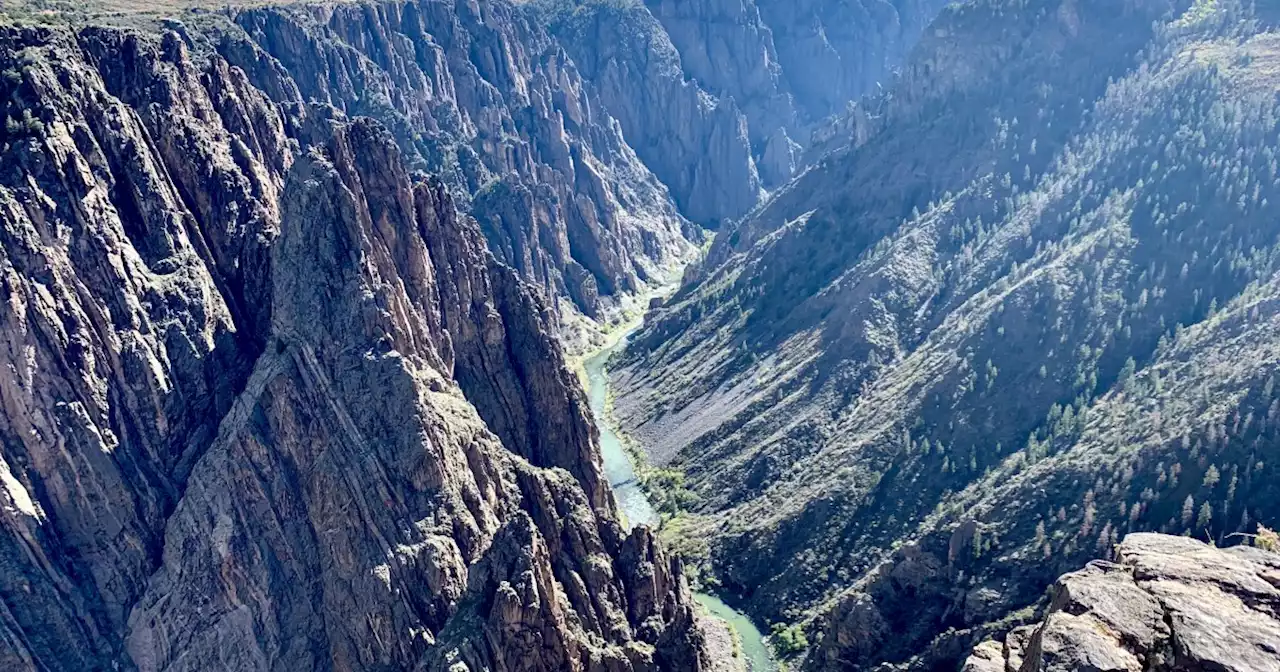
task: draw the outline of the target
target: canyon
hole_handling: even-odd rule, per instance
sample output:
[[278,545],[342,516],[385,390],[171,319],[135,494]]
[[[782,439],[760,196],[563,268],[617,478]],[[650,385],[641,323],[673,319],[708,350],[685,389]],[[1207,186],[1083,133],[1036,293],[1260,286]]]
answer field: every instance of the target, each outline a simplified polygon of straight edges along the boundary
[[850,670],[1280,670],[1280,598],[1277,375],[1280,11],[1240,0],[397,0],[211,3],[194,0],[16,0],[0,10],[0,669],[25,670]]
[[[553,301],[575,271],[565,227],[531,244],[524,228],[509,239],[527,266],[509,265],[444,177],[423,177],[394,125],[343,111],[377,95],[397,96],[420,129],[437,115],[476,135],[514,123],[493,106],[495,91],[467,60],[450,80],[444,48],[378,52],[390,68],[401,55],[441,67],[434,80],[402,68],[402,82],[336,37],[348,20],[367,29],[348,38],[374,39],[379,9],[444,22],[465,45],[464,20],[437,3],[428,17],[411,5],[332,8],[325,39],[307,35],[317,14],[250,11],[196,31],[176,24],[157,34],[115,27],[7,26],[2,30],[7,128],[3,139],[4,417],[3,666],[7,669],[377,669],[414,667],[488,669],[707,668],[710,664],[679,560],[667,554],[647,529],[625,532],[601,471],[598,440],[586,403],[553,335],[564,321],[518,274],[540,282]],[[643,233],[616,219],[579,257],[612,282],[636,282],[645,267],[628,256],[640,249],[653,269],[671,260],[682,223],[672,212],[646,219]],[[550,218],[560,197],[589,209],[573,211],[587,238],[600,213],[619,214],[603,159],[588,158],[559,173],[534,161],[517,137],[489,157],[516,162],[564,190],[540,206]],[[591,151],[560,133],[547,154]],[[576,115],[591,111],[564,97],[571,80],[555,95]],[[483,125],[459,111],[458,100],[474,102]],[[536,99],[539,78],[511,89]],[[628,191],[656,186],[629,178]],[[500,71],[517,73],[518,53]],[[271,57],[250,33],[281,55]]]

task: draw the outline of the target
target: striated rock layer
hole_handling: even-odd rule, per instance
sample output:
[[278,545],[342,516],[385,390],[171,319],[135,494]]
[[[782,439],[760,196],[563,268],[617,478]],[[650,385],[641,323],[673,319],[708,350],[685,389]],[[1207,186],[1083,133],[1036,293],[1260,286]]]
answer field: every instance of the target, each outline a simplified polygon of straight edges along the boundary
[[807,638],[806,670],[957,667],[975,643],[1038,599],[1055,578],[1107,550],[1126,532],[1157,531],[1217,540],[1277,521],[1277,320],[1280,277],[1275,164],[1277,23],[1247,3],[1043,1],[955,4],[934,21],[864,140],[824,159],[716,239],[700,272],[649,317],[614,374],[615,414],[660,467],[683,473],[670,500],[686,507],[679,529],[707,551],[703,568],[759,619],[799,626]]
[[748,121],[752,149],[760,164],[762,178],[770,186],[783,184],[800,165],[801,151],[810,144],[817,125],[828,117],[844,114],[850,104],[888,84],[893,70],[903,62],[922,33],[946,3],[935,0],[706,0],[695,2],[673,0],[645,0],[645,4],[664,27],[681,54],[684,72],[714,96],[734,100]]
[[747,121],[731,97],[718,99],[684,76],[681,66],[681,55],[657,19],[642,4],[588,3],[567,11],[563,4],[550,0],[544,10],[555,36],[571,55],[603,105],[617,118],[638,155],[669,188],[682,213],[700,224],[716,226],[747,213],[761,197],[762,185],[752,153]]
[[[217,54],[192,33],[167,32],[162,39],[114,29],[0,28],[0,95],[6,120],[0,135],[0,535],[0,668],[8,670],[318,670],[429,669],[590,670],[704,669],[708,662],[681,567],[643,528],[624,535],[601,471],[598,444],[584,398],[550,333],[553,317],[512,268],[488,252],[480,225],[457,212],[448,184],[410,175],[402,138],[371,119],[348,121],[339,106],[305,103],[287,69],[246,40],[224,36]],[[307,39],[282,27],[260,32],[289,45]]]

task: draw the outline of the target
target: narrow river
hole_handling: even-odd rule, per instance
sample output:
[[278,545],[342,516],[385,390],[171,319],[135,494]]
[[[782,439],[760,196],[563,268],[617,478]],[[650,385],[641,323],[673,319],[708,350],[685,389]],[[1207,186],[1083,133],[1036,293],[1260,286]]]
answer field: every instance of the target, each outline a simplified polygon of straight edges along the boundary
[[[607,362],[611,355],[625,347],[630,330],[611,346],[600,351],[583,362],[586,372],[590,408],[599,429],[605,474],[614,490],[627,529],[639,524],[649,525],[656,528],[661,520],[639,483],[634,463],[614,429],[607,413],[608,389]],[[729,623],[741,639],[742,654],[747,661],[750,672],[774,672],[778,669],[761,632],[744,613],[735,610],[714,595],[698,593],[695,598],[715,616]]]
[[605,475],[611,484],[628,529],[640,523],[656,528],[659,522],[658,515],[640,486],[633,462],[607,417],[608,383],[606,364],[612,354],[626,346],[627,332],[616,343],[602,350],[583,363],[587,373],[590,409],[599,429]]

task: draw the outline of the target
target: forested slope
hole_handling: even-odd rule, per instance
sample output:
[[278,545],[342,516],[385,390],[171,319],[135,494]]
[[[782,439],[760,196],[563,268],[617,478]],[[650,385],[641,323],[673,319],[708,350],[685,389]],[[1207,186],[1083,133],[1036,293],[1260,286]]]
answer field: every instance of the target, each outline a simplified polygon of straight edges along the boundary
[[971,3],[945,9],[890,94],[881,100],[870,138],[825,158],[716,243],[704,268],[645,328],[618,378],[620,415],[661,464],[684,473],[680,534],[711,542],[707,570],[764,619],[809,622],[813,668],[952,659],[967,652],[967,634],[1034,602],[1054,576],[1101,552],[1126,531],[1161,530],[1217,539],[1275,519],[1273,406],[1277,224],[1277,39],[1268,15],[1234,5],[1070,2]]

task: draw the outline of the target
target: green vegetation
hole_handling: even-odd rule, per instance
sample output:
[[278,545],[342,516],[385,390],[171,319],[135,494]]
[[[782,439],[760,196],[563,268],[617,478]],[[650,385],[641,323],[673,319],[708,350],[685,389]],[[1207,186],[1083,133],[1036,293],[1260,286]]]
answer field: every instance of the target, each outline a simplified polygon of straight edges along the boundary
[[212,11],[223,9],[229,5],[242,6],[289,4],[292,0],[239,0],[233,3],[215,0],[7,0],[0,8],[0,20],[42,23],[63,23],[108,22],[113,19],[173,16],[196,10]]
[[643,470],[641,477],[642,484],[656,507],[660,512],[669,516],[673,516],[689,508],[699,500],[698,496],[685,485],[685,474],[677,469],[661,468],[648,468]]
[[775,623],[772,627],[769,641],[777,654],[781,657],[787,657],[795,655],[808,649],[809,643],[802,626],[798,624],[789,625],[781,623]]
[[3,118],[3,123],[0,127],[0,148],[7,149],[13,144],[29,138],[38,139],[45,134],[45,121],[40,116],[47,113],[40,108],[30,105],[27,101],[31,91],[25,87],[31,70],[35,67],[36,61],[32,54],[20,52],[16,54],[0,54],[0,114]]
[[539,14],[549,23],[576,20],[588,16],[593,10],[629,10],[639,7],[643,7],[643,2],[639,0],[519,0]]
[[1191,8],[1182,15],[1174,24],[1181,28],[1191,28],[1202,22],[1212,18],[1216,9],[1219,9],[1219,3],[1215,0],[1196,0]]
[[1269,528],[1259,525],[1254,541],[1255,546],[1264,550],[1275,552],[1280,552],[1280,534]]
[[[633,438],[615,429],[617,435],[630,456],[635,467],[640,484],[656,510],[668,521],[693,507],[699,500],[698,495],[686,486],[684,473],[680,469],[656,467],[650,463],[641,445]],[[613,418],[614,396],[613,390],[609,390],[605,403],[605,413],[608,418]]]

